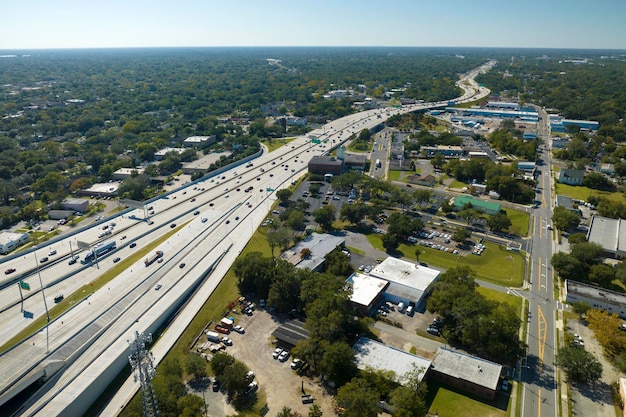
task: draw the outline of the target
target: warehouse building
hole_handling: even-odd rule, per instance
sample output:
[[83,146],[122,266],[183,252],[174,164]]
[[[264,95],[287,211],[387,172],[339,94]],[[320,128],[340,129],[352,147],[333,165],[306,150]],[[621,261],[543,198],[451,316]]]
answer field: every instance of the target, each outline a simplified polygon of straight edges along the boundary
[[[281,258],[301,269],[308,268],[315,271],[320,270],[325,260],[325,256],[334,250],[338,247],[343,247],[345,243],[344,239],[340,237],[327,234],[312,233],[294,246],[281,254]],[[310,256],[304,257],[302,254],[304,249],[310,250]]]
[[369,272],[370,276],[384,280],[390,283],[384,290],[384,299],[396,304],[401,302],[405,304],[414,306],[417,311],[425,306],[425,300],[432,290],[432,287],[439,277],[440,271],[396,258],[388,257]]
[[428,372],[428,378],[451,386],[473,395],[486,399],[490,401],[494,399],[496,394],[502,370],[502,365],[474,356],[467,355],[458,351],[443,347],[439,347]]
[[586,302],[592,308],[616,314],[621,318],[626,319],[626,294],[616,292],[588,284],[570,280],[565,280],[566,302],[572,304],[576,302]]
[[70,198],[62,200],[61,205],[65,210],[71,210],[75,212],[84,213],[88,210],[89,200],[84,199]]
[[394,347],[364,337],[360,337],[353,347],[357,366],[361,370],[372,369],[377,370],[390,371],[394,373],[398,383],[403,385],[409,382],[408,377],[414,370],[418,370],[418,380],[421,382],[424,378],[431,364],[429,360]]
[[368,275],[355,272],[347,279],[347,283],[351,286],[351,290],[350,301],[354,310],[361,315],[368,316],[373,314],[381,303],[384,297],[385,290],[390,283],[386,280],[378,278]]
[[596,243],[600,245],[607,256],[617,259],[623,259],[626,255],[626,220],[622,219],[613,219],[594,215],[591,219],[587,235],[587,240],[592,243]]
[[25,244],[29,239],[29,235],[26,233],[15,233],[7,231],[0,231],[0,254],[7,254],[21,245]]

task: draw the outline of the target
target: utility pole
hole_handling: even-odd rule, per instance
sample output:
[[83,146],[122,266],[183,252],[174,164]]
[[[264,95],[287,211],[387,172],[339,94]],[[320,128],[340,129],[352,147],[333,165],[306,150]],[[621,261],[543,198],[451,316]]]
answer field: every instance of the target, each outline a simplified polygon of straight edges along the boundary
[[140,382],[142,395],[143,415],[146,417],[158,417],[158,407],[155,394],[151,382],[156,372],[154,366],[152,353],[145,349],[146,342],[152,342],[152,334],[145,335],[135,331],[135,339],[130,344],[130,348],[129,363],[133,369],[134,381]]

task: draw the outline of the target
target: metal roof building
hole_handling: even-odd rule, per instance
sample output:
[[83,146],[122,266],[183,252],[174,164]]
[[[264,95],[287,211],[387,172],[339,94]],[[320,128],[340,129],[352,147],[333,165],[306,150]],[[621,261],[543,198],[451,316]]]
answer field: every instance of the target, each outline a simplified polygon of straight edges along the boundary
[[350,299],[354,309],[365,315],[369,315],[382,299],[386,287],[388,286],[389,282],[385,280],[371,276],[355,272],[347,279],[347,283],[352,286],[352,291]]
[[487,214],[494,215],[501,211],[501,205],[497,203],[476,199],[470,196],[462,195],[454,197],[454,207],[459,210],[468,204],[470,204],[478,211],[482,211]]
[[393,371],[396,375],[397,381],[401,384],[408,382],[406,377],[407,373],[412,371],[416,368],[420,370],[418,374],[418,379],[422,381],[432,362],[421,357],[367,338],[362,336],[353,347],[355,355],[357,366],[361,371],[370,368],[377,370]]
[[582,302],[589,304],[592,308],[617,314],[620,318],[626,318],[626,295],[624,294],[576,281],[569,280],[565,280],[566,301],[569,303]]
[[495,396],[502,370],[502,365],[474,356],[468,355],[464,353],[446,348],[440,347],[435,355],[428,373],[428,378],[457,387],[469,393],[492,400]]
[[298,341],[305,339],[309,337],[309,331],[303,327],[304,323],[298,320],[289,320],[278,327],[271,335],[276,338],[280,344],[286,345],[295,346]]
[[[345,242],[344,238],[327,234],[312,233],[311,235],[302,240],[293,247],[281,254],[281,258],[293,264],[298,268],[308,268],[312,270],[318,270],[324,262],[324,257],[329,253],[339,246],[343,246]],[[303,259],[300,252],[307,247],[311,252],[311,256]]]
[[594,215],[591,219],[589,228],[586,239],[590,242],[599,244],[608,255],[618,259],[623,259],[626,255],[626,220],[622,219],[614,219]]

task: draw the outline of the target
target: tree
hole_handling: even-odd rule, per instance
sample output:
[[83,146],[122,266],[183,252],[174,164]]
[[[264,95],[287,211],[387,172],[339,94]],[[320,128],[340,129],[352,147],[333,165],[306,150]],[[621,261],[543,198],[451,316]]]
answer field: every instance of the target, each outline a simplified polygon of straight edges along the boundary
[[185,357],[185,370],[186,374],[193,376],[193,378],[204,378],[207,374],[206,360],[195,354],[189,353]]
[[389,226],[387,232],[388,235],[393,235],[398,240],[404,240],[413,234],[422,230],[423,228],[423,222],[419,219],[414,219],[411,215],[404,213],[393,213],[387,218],[386,222]]
[[285,188],[285,189],[278,190],[276,193],[277,198],[283,203],[289,200],[293,193],[292,192],[290,189]]
[[383,247],[385,248],[387,252],[392,252],[396,250],[399,246],[400,243],[396,237],[396,236],[390,233],[389,233],[382,235],[381,239]]
[[467,223],[468,225],[472,223],[478,218],[480,217],[480,214],[475,210],[470,207],[471,208],[465,208],[458,213],[459,217],[463,218]]
[[556,357],[555,364],[563,369],[570,379],[573,381],[584,383],[592,383],[600,379],[602,372],[602,365],[594,355],[586,350],[575,347],[565,347],[561,349]]
[[323,415],[323,413],[319,405],[315,404],[314,404],[312,405],[311,405],[308,413],[308,417],[322,417]]
[[416,394],[416,392],[407,387],[401,386],[392,391],[390,401],[394,409],[393,417],[421,417],[426,416],[427,409],[423,398]]
[[454,205],[451,204],[450,199],[447,199],[443,201],[440,208],[442,212],[446,213],[450,213],[454,211],[455,210]]
[[315,220],[324,230],[328,230],[332,229],[332,224],[336,219],[336,210],[334,206],[330,205],[325,205],[318,209],[313,214]]
[[580,217],[575,213],[562,206],[554,207],[553,213],[552,220],[554,224],[557,229],[565,231],[574,229],[579,226],[580,221]]
[[340,211],[340,215],[342,220],[347,221],[354,225],[358,225],[359,223],[363,221],[368,212],[368,208],[365,204],[361,203],[355,204],[347,204],[343,205]]
[[471,232],[465,228],[456,228],[454,232],[451,237],[451,239],[459,243],[463,243],[464,242],[471,237]]
[[446,163],[445,157],[442,154],[438,153],[433,156],[433,157],[430,161],[431,165],[436,169],[441,170]]
[[377,405],[378,395],[363,379],[356,378],[339,388],[335,401],[338,407],[344,410],[341,413],[342,417],[377,417],[379,410]]
[[284,406],[283,409],[276,414],[276,417],[299,417],[300,415],[299,413],[295,412],[290,408],[286,406]]
[[274,252],[274,248],[278,246],[282,249],[286,249],[291,242],[292,234],[288,228],[284,227],[279,227],[275,229],[270,229],[267,233],[267,238],[270,245],[273,257]]
[[572,306],[573,311],[577,314],[582,318],[583,316],[587,314],[591,307],[587,302],[582,301],[578,301],[573,303]]
[[508,229],[512,224],[510,220],[507,216],[505,212],[502,211],[498,213],[487,218],[486,222],[492,231],[501,232]]
[[188,394],[178,399],[177,406],[179,410],[179,417],[194,417],[199,416],[204,414],[205,408],[205,403],[202,398],[194,394]]
[[326,349],[323,356],[322,361],[319,367],[320,372],[329,380],[334,382],[340,386],[343,385],[355,376],[358,372],[356,365],[354,350],[346,341],[338,341],[329,345]]
[[289,215],[287,221],[287,225],[292,229],[297,231],[301,231],[305,230],[306,224],[306,218],[303,212],[296,210],[290,210]]
[[419,262],[420,256],[422,252],[421,251],[419,248],[416,248],[414,252],[415,257],[417,262]]

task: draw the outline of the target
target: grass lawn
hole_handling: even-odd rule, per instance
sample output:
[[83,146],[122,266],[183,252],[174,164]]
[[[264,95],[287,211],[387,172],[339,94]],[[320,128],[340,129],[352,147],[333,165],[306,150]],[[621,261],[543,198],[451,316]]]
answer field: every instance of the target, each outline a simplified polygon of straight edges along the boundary
[[292,137],[290,138],[274,139],[270,141],[271,140],[267,140],[260,142],[262,143],[266,146],[267,146],[269,152],[271,152],[292,141],[296,138]]
[[506,208],[507,217],[510,219],[512,224],[509,229],[510,232],[519,236],[527,236],[529,229],[529,224],[530,214],[523,211],[518,210],[510,208]]
[[582,186],[575,186],[559,183],[555,183],[556,194],[565,195],[575,199],[586,201],[590,196],[603,197],[613,202],[619,202],[626,203],[626,199],[622,193],[618,192],[609,192],[596,190]]
[[523,298],[507,294],[503,292],[483,287],[478,287],[477,291],[488,299],[490,300],[508,304],[512,306],[515,310],[517,315],[521,313]]
[[359,152],[364,153],[369,152],[373,149],[373,144],[374,143],[365,141],[354,140],[350,142],[351,143],[347,146],[347,150],[351,152]]
[[447,186],[450,188],[462,189],[464,187],[468,187],[468,184],[462,182],[455,179]]
[[428,394],[426,404],[429,408],[430,415],[438,414],[439,416],[472,417],[478,416],[485,417],[504,417],[509,415],[509,411],[510,405],[509,396],[497,395],[493,402],[486,402],[485,400],[472,398],[463,393],[454,391],[450,388],[446,387],[434,382],[428,382]]
[[[419,261],[438,268],[447,269],[457,266],[469,266],[476,274],[477,278],[500,285],[517,287],[522,285],[525,267],[525,260],[522,254],[509,251],[494,243],[484,242],[486,249],[480,256],[471,254],[460,256],[423,246],[406,244],[404,243],[399,246],[398,251],[400,256],[415,262],[415,248],[421,251]],[[375,249],[384,250],[379,234],[368,234],[367,238]]]
[[410,172],[406,171],[393,170],[389,170],[388,173],[389,180],[394,181],[401,181],[406,182],[405,178],[404,180],[405,175],[410,175]]

